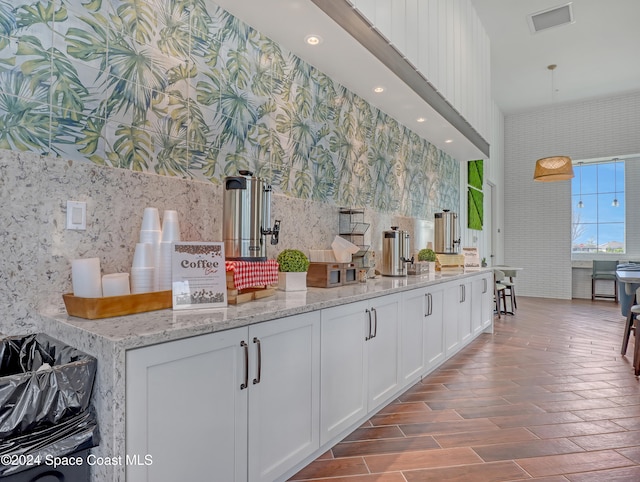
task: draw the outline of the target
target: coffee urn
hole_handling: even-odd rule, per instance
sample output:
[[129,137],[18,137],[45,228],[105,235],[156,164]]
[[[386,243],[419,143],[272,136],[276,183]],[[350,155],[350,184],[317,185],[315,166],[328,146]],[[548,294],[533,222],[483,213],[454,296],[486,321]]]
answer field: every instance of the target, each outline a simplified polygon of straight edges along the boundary
[[407,276],[407,263],[413,263],[413,258],[409,259],[410,247],[410,235],[405,231],[398,230],[398,227],[392,226],[390,231],[383,231],[382,261],[380,271],[383,276]]
[[444,210],[440,213],[435,213],[434,234],[434,247],[436,253],[447,254],[457,254],[459,249],[460,242],[460,238],[458,234],[458,217],[456,213],[451,212],[448,210]]
[[226,177],[224,181],[223,214],[223,237],[225,249],[225,257],[230,260],[257,261],[263,261],[267,260],[266,247],[266,237],[270,235],[272,245],[277,244],[279,239],[280,221],[276,220],[273,227],[270,226],[271,210],[271,186],[261,179],[253,176],[253,172],[241,169],[238,176]]

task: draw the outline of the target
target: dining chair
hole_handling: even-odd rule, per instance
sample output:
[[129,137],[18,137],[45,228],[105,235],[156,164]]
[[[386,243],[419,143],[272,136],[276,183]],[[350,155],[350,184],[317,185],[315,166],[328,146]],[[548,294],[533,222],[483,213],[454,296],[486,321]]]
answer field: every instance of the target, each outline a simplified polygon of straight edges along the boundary
[[629,343],[629,338],[633,330],[636,338],[635,344],[638,345],[638,321],[636,317],[638,315],[640,315],[640,305],[636,304],[640,298],[640,288],[636,289],[635,297],[633,303],[629,309],[629,313],[627,316],[627,320],[624,327],[624,334],[622,337],[622,349],[620,350],[620,354],[625,355],[627,354],[627,346]]
[[[618,302],[618,290],[616,274],[616,270],[619,263],[618,261],[600,260],[593,260],[592,281],[591,299],[594,300],[597,298],[607,298],[614,299],[617,304]],[[596,292],[596,280],[608,280],[613,281],[614,293],[612,294],[600,294]]]

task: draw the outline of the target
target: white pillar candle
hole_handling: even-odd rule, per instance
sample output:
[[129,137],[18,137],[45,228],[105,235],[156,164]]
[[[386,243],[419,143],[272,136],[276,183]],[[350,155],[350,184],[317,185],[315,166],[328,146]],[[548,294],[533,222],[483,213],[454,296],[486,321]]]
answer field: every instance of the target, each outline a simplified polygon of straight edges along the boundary
[[130,294],[130,290],[129,273],[113,273],[109,274],[103,275],[102,280],[102,289],[104,297],[126,295]]
[[74,296],[85,298],[97,298],[102,297],[102,287],[100,262],[99,258],[89,258],[85,259],[75,259],[71,261],[72,269],[72,283]]

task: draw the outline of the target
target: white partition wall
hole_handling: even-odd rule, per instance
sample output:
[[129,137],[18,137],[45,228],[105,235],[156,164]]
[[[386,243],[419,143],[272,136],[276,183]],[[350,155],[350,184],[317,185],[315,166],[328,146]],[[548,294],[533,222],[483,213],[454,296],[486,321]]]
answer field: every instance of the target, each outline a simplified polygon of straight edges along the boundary
[[350,0],[356,9],[371,22],[374,26],[447,100],[475,129],[485,139],[491,139],[492,107],[490,81],[490,41],[470,0]]

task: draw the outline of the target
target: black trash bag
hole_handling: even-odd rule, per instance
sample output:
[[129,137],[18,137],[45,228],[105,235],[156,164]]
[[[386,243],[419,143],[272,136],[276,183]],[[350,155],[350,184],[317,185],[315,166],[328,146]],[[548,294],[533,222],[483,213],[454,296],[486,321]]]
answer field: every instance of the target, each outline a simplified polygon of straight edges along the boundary
[[67,418],[82,413],[88,408],[95,376],[97,362],[95,358],[44,334],[9,337],[0,340],[0,440],[21,434],[25,434],[52,426]]
[[[67,419],[54,426],[37,430],[32,433],[14,436],[0,441],[0,477],[8,476],[31,468],[35,465],[50,465],[54,457],[67,457],[81,451],[97,446],[99,442],[99,435],[96,417],[94,411],[90,410]],[[28,461],[28,465],[20,465],[20,461]]]

